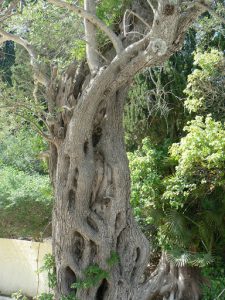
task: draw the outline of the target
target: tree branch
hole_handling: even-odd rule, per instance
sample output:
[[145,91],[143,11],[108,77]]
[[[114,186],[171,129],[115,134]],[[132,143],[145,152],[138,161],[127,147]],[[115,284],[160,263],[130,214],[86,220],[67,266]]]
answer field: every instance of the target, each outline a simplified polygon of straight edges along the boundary
[[202,8],[206,10],[214,17],[219,20],[224,24],[225,24],[225,18],[224,18],[214,11],[208,4],[201,2],[197,2],[197,5]]
[[152,0],[146,0],[153,12],[154,14],[156,11],[156,9],[154,4]]
[[35,52],[33,48],[27,41],[22,38],[10,33],[5,32],[4,30],[0,28],[0,44],[7,41],[12,41],[22,46],[26,49],[30,56],[30,62],[33,68],[34,72],[34,79],[46,87],[48,85],[49,81],[49,80],[45,74],[40,70],[40,66],[38,62],[37,61],[37,57]]
[[[86,41],[87,39],[86,50],[87,60],[91,73],[96,73],[99,68],[99,57],[96,52],[95,49],[97,50],[96,31],[96,26],[94,25],[85,18],[84,17],[84,22]],[[89,13],[90,13],[94,16],[96,16],[96,5],[95,0],[84,0],[84,9]]]
[[175,44],[178,44],[182,45],[182,42],[181,42],[184,38],[185,37],[185,33],[194,21],[206,11],[206,8],[200,7],[196,5],[189,7],[181,14],[179,21],[179,25],[177,33],[177,38],[176,36]]
[[86,19],[91,23],[97,27],[105,33],[111,41],[118,55],[123,49],[123,47],[122,42],[118,36],[103,22],[94,15],[81,8],[63,1],[59,0],[48,0],[48,2],[54,4],[59,7],[66,9],[68,9],[77,14],[85,19]]
[[129,33],[126,30],[126,21],[127,13],[128,15],[129,13],[128,18],[131,14],[140,20],[150,31],[151,27],[140,15],[129,9],[127,9],[124,14],[123,23],[124,36],[125,36]]

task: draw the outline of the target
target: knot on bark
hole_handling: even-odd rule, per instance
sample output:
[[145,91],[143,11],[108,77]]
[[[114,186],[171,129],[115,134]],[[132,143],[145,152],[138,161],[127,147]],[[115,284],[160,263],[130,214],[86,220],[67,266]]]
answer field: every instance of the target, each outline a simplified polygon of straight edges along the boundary
[[175,6],[172,4],[169,4],[165,5],[164,11],[164,15],[168,16],[173,15],[173,14],[175,10]]
[[149,45],[153,52],[158,54],[158,56],[162,56],[166,54],[167,48],[167,43],[163,40],[159,38],[157,38],[150,42],[150,45]]

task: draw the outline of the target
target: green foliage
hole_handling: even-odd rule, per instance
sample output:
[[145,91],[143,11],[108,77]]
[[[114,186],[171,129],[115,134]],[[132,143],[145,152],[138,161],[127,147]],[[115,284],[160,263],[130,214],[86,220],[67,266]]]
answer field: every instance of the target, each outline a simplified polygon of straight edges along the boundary
[[160,199],[164,186],[162,180],[161,171],[163,167],[165,155],[165,149],[157,150],[147,137],[142,143],[142,147],[141,147],[133,153],[128,153],[128,157],[130,162],[130,167],[132,178],[132,188],[131,203],[134,209],[134,212],[137,219],[142,226],[154,223],[151,215],[149,215],[149,211],[156,210],[161,207],[162,204]]
[[124,9],[132,2],[129,0],[102,0],[97,7],[97,14],[100,19],[101,19],[109,26],[116,24],[117,24],[120,22],[123,15]]
[[107,270],[102,269],[98,264],[94,264],[87,267],[84,271],[84,275],[82,279],[78,280],[70,286],[72,287],[70,288],[81,289],[87,289],[97,285],[104,279],[108,278],[110,275],[110,271],[112,267],[116,265],[119,261],[119,257],[117,253],[114,251],[112,251],[109,258],[106,261],[109,267]]
[[[12,127],[6,130],[2,129],[0,133],[0,165],[5,165],[10,166],[18,170],[30,173],[36,172],[43,173],[47,173],[47,166],[44,162],[40,160],[39,156],[40,152],[45,150],[47,146],[44,142],[41,136],[25,126],[21,129],[16,127],[15,123]],[[4,126],[4,124],[1,125]]]
[[114,251],[112,251],[110,257],[106,260],[108,261],[106,261],[109,267],[111,268],[115,265],[119,263],[119,257],[118,253],[117,253]]
[[186,251],[173,250],[169,250],[168,249],[167,254],[169,261],[173,262],[174,265],[178,267],[183,267],[187,265],[190,265],[196,267],[204,267],[211,264],[214,261],[212,256],[208,253],[193,253]]
[[[43,261],[43,266],[37,271],[40,272],[47,272],[48,284],[49,291],[51,291],[56,287],[57,283],[56,273],[55,266],[55,259],[53,255],[49,253],[45,255]],[[54,294],[51,292],[47,293],[42,293],[38,296],[37,300],[54,300]],[[63,300],[62,298],[61,300]],[[66,298],[65,300],[67,300]]]
[[47,147],[40,136],[35,131],[31,130],[28,122],[21,121],[21,117],[15,118],[8,111],[0,111],[0,189],[1,193],[0,200],[0,237],[14,237],[28,237],[39,238],[44,233],[45,236],[51,234],[51,226],[47,226],[51,220],[52,200],[52,191],[47,173],[47,164],[42,162],[39,157],[39,153]]
[[78,17],[67,10],[60,9],[55,6],[50,4],[45,1],[39,1],[34,5],[31,3],[26,3],[23,9],[23,13],[15,15],[7,24],[10,29],[15,31],[15,23],[16,25],[16,33],[26,38],[34,45],[38,52],[40,61],[45,62],[53,62],[58,64],[60,68],[62,68],[74,60],[74,52],[77,47],[76,42],[82,40],[83,30],[83,26]]
[[80,300],[74,295],[76,294],[72,293],[66,296],[62,296],[60,300]]
[[[0,170],[0,237],[25,237],[29,236],[38,237],[45,228],[51,219],[52,199],[52,193],[49,184],[49,180],[47,176],[41,176],[38,174],[34,174],[30,175],[22,171],[18,171],[12,167],[2,166]],[[44,234],[50,233],[49,230]]]
[[213,252],[221,255],[223,251],[223,245],[225,241],[225,234],[223,229],[225,213],[225,201],[223,195],[223,191],[225,180],[225,174],[224,170],[225,162],[224,152],[225,146],[225,129],[223,124],[214,120],[209,115],[205,118],[199,117],[189,123],[185,128],[188,133],[178,144],[174,144],[170,149],[171,157],[177,161],[176,171],[173,176],[166,179],[166,189],[162,197],[169,203],[171,208],[175,209],[182,214],[182,229],[179,233],[191,231],[191,237],[187,235],[186,246],[192,244],[193,249],[203,250],[209,253]]
[[[225,48],[225,29],[224,25],[219,18],[213,16],[210,13],[206,12],[203,17],[199,19],[197,23],[193,26],[196,32],[196,39],[197,47],[201,49],[202,50],[206,50],[212,48],[216,48],[222,52]],[[224,17],[225,15],[225,11],[224,0],[219,0],[214,3],[214,7],[213,8],[216,12],[216,13],[222,17]]]
[[78,280],[70,286],[73,288],[78,289],[86,289],[90,288],[99,284],[103,279],[108,278],[109,274],[109,273],[101,268],[96,264],[89,266],[84,272],[84,279],[82,280]]
[[13,299],[18,300],[27,300],[29,299],[25,296],[23,294],[21,290],[20,290],[16,292],[11,295]]
[[133,148],[134,142],[138,143],[140,137],[145,135],[148,129],[148,122],[146,122],[146,117],[148,113],[147,98],[146,100],[148,87],[147,80],[142,76],[136,76],[133,85],[130,90],[128,96],[128,101],[125,107],[125,111],[124,124],[126,131],[126,143],[129,150]]
[[44,263],[42,267],[40,268],[39,272],[47,272],[48,284],[49,289],[53,289],[55,288],[57,283],[55,267],[55,260],[53,255],[51,254],[46,254],[44,257]]
[[1,76],[3,81],[7,83],[8,85],[12,85],[12,81],[11,76],[12,76],[12,72],[11,68],[15,62],[15,54],[14,43],[10,41],[9,41],[0,47],[0,76]]
[[[34,300],[54,300],[55,298],[53,293],[42,293],[36,297],[32,298]],[[21,290],[19,290],[19,291],[12,294],[13,299],[18,300],[27,300],[29,299],[25,296],[23,294]],[[78,299],[77,299],[74,293],[69,294],[71,295],[63,296],[59,299],[61,300],[80,300]]]
[[187,96],[185,103],[185,107],[191,112],[195,112],[202,114],[206,114],[210,112],[214,117],[220,120],[225,118],[225,116],[223,112],[225,95],[224,84],[224,72],[225,62],[223,53],[213,48],[210,52],[206,52],[196,51],[194,59],[195,59],[194,64],[196,67],[194,71],[188,77],[188,83],[185,92]]
[[[32,298],[34,300],[54,300],[54,295],[51,293],[43,293],[41,294],[36,297]],[[16,300],[26,300],[31,299],[29,298],[24,295],[23,294],[21,290],[19,290],[19,291],[12,294],[11,297]],[[70,300],[77,300],[73,298],[73,299]],[[67,300],[66,298],[65,300]]]
[[[210,115],[205,118],[198,116],[194,120],[188,123],[184,130],[187,131],[187,135],[178,143],[173,145],[170,150],[171,156],[174,160],[178,161],[178,165],[176,168],[176,177],[170,178],[168,184],[168,191],[163,195],[168,199],[174,200],[175,199],[182,199],[180,193],[185,190],[184,197],[188,197],[191,192],[196,189],[198,184],[200,184],[202,190],[203,186],[208,192],[215,190],[215,186],[223,186],[225,182],[225,172],[223,169],[225,162],[224,150],[225,148],[225,130],[224,125],[220,122],[214,121]],[[178,183],[177,187],[174,186],[174,178]],[[184,182],[180,182],[183,178]],[[178,187],[182,187],[180,191]]]
[[184,111],[183,106],[184,91],[187,81],[187,77],[191,72],[193,61],[193,52],[195,48],[195,32],[189,29],[182,51],[173,55],[162,67],[158,67],[147,69],[136,77],[129,93],[125,108],[124,119],[124,123],[126,131],[126,141],[128,152],[137,149],[137,145],[140,145],[142,140],[147,136],[156,144],[163,144],[165,139],[176,140],[181,133],[187,117]]
[[[109,273],[112,267],[116,265],[119,261],[119,255],[114,251],[112,251],[110,256],[106,261],[110,269],[106,270],[100,268],[98,264],[94,264],[87,267],[84,271],[84,275],[82,279],[78,280],[71,285],[71,289],[87,289],[97,285],[104,279],[109,277]],[[54,256],[50,254],[46,254],[44,258],[44,265],[40,268],[39,272],[47,272],[48,280],[48,286],[50,290],[54,289],[57,283],[55,267],[55,261]],[[51,293],[44,293],[39,296],[38,300],[50,300],[54,299],[53,294]],[[66,296],[62,296],[61,300],[78,300],[74,292],[72,292]]]
[[37,299],[38,300],[54,300],[54,294],[50,293],[43,293],[39,295]]
[[[169,253],[172,261],[179,266],[186,264],[197,266],[203,266],[213,262],[213,254],[221,256],[224,250],[225,238],[224,228],[225,206],[223,191],[225,176],[224,168],[225,164],[224,152],[225,146],[225,129],[223,123],[214,121],[209,115],[206,119],[198,117],[186,126],[187,135],[181,139],[180,143],[173,145],[170,150],[170,158],[167,158],[167,151],[158,148],[145,139],[142,148],[129,155],[132,178],[132,188],[131,201],[137,219],[145,232],[149,232],[149,236],[157,237],[156,243]],[[177,164],[175,170],[173,164]]]
[[217,258],[217,259],[213,265],[203,268],[203,275],[206,279],[207,281],[208,282],[203,285],[203,300],[222,299],[220,300],[224,299],[225,295],[225,271],[224,264],[221,260]]

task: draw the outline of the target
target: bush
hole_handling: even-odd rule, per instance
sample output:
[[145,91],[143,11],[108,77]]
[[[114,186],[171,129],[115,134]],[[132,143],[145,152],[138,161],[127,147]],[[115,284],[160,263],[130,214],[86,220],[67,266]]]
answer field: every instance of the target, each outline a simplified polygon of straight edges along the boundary
[[195,59],[194,64],[196,66],[194,70],[188,77],[188,83],[185,91],[187,98],[184,103],[186,108],[191,112],[200,114],[205,115],[211,113],[213,117],[218,120],[225,120],[224,107],[224,98],[225,92],[224,85],[225,81],[224,72],[225,61],[223,52],[221,52],[213,48],[210,52],[206,52],[196,51],[194,59]]
[[[4,237],[11,238],[32,236],[33,237],[38,237],[41,231],[44,231],[51,219],[52,201],[52,193],[49,182],[49,177],[37,174],[30,175],[22,171],[19,171],[12,167],[2,166],[0,170],[0,237]],[[45,234],[50,234],[49,230]]]
[[203,274],[210,283],[208,284],[204,284],[203,289],[203,300],[207,300],[218,299],[225,299],[225,269],[224,265],[222,261],[218,259],[213,265],[205,267],[203,270]]
[[[15,124],[6,124],[10,127],[3,131],[0,124],[1,133],[0,134],[0,164],[4,165],[11,166],[16,169],[29,173],[38,172],[43,174],[47,172],[47,166],[38,156],[40,152],[46,149],[46,145],[43,140],[42,137],[26,126],[23,128],[17,128]],[[4,126],[4,124],[1,125]]]
[[214,254],[221,257],[224,253],[225,237],[224,229],[225,207],[224,191],[225,175],[225,158],[224,154],[225,144],[225,127],[221,122],[217,122],[209,116],[205,118],[199,117],[189,123],[185,129],[187,133],[179,143],[172,145],[169,153],[165,149],[154,147],[148,139],[144,139],[142,148],[129,155],[132,179],[132,187],[131,200],[137,220],[149,237],[153,237],[158,245],[167,252],[172,261],[177,265],[181,266],[186,264],[201,267],[212,263]]
[[133,208],[136,219],[144,232],[153,243],[154,240],[155,251],[158,246],[158,241],[156,241],[156,227],[158,221],[162,215],[162,208],[163,206],[162,195],[165,189],[165,186],[163,181],[163,177],[169,167],[168,161],[166,158],[168,150],[168,146],[166,143],[162,148],[158,148],[152,144],[149,138],[145,138],[142,142],[142,146],[137,150],[132,153],[128,153],[129,163],[131,174],[131,181],[132,185],[131,194],[131,204]]

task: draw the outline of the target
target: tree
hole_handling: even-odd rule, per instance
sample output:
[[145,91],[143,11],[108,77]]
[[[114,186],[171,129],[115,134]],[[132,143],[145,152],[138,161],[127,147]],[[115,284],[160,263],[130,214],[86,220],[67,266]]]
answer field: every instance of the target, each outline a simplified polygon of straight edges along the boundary
[[[152,299],[159,295],[177,299],[190,299],[190,292],[194,299],[199,299],[198,292],[193,290],[195,286],[180,289],[176,294],[170,281],[175,274],[170,271],[165,255],[163,256],[156,276],[151,280],[143,281],[143,276],[149,255],[149,244],[134,220],[129,202],[130,190],[129,170],[124,143],[124,136],[122,120],[124,103],[128,88],[135,74],[144,68],[160,65],[181,47],[185,33],[194,20],[210,7],[203,2],[161,0],[157,1],[135,1],[129,5],[136,11],[126,10],[122,29],[107,26],[96,14],[96,2],[89,0],[84,0],[84,9],[73,4],[59,0],[49,0],[49,2],[64,9],[68,9],[84,18],[86,49],[86,58],[84,62],[71,64],[63,74],[59,74],[56,66],[52,65],[50,77],[47,69],[42,66],[32,45],[25,40],[0,28],[0,42],[13,41],[24,47],[30,55],[36,84],[40,84],[45,88],[48,110],[45,121],[49,132],[41,132],[50,144],[50,173],[55,195],[55,205],[53,213],[53,246],[56,263],[57,283],[56,300],[75,292],[78,299]],[[97,38],[98,30],[104,33],[110,41],[114,50],[99,51]],[[92,287],[90,283],[86,286],[77,284],[75,290],[70,285],[85,279],[85,275],[92,274],[95,279],[97,273],[102,272],[104,276],[99,276]],[[1,21],[14,12],[16,3],[13,1],[2,10]],[[119,261],[109,269],[108,264],[115,254],[119,256]],[[184,280],[188,278],[188,272],[185,268],[182,273]],[[132,19],[128,16],[133,15]]]

